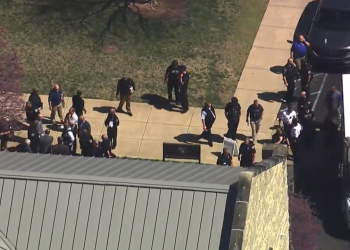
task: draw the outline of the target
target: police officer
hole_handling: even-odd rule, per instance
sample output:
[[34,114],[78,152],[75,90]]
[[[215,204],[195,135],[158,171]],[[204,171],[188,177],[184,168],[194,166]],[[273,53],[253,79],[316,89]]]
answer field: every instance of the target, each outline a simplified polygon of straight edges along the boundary
[[110,145],[112,149],[115,149],[117,145],[117,131],[119,124],[119,119],[116,114],[115,111],[116,110],[112,108],[105,121],[105,125],[107,128],[107,135],[111,144],[112,145]]
[[180,70],[181,74],[180,75],[180,99],[182,108],[182,112],[185,113],[189,110],[189,103],[187,94],[188,86],[189,81],[190,77],[186,69],[186,65],[182,65]]
[[308,65],[305,59],[302,59],[301,62],[300,77],[301,83],[301,87],[302,91],[306,92],[306,97],[309,98],[310,96],[310,86],[313,75],[311,70],[311,66]]
[[135,90],[136,90],[134,81],[130,78],[124,76],[118,81],[117,85],[116,98],[118,98],[120,93],[120,101],[117,110],[119,112],[123,112],[122,108],[123,108],[124,103],[126,103],[127,114],[130,116],[132,116],[131,107],[131,96]]
[[43,104],[40,97],[38,93],[38,90],[34,88],[33,88],[32,92],[29,97],[29,103],[30,101],[33,107],[34,108],[39,110],[43,108]]
[[25,109],[27,121],[29,123],[33,123],[37,119],[39,112],[40,114],[39,110],[34,107],[33,107],[32,103],[28,101],[26,104],[26,108]]
[[211,148],[213,145],[212,137],[211,130],[211,129],[216,119],[216,116],[214,108],[209,101],[206,101],[204,106],[201,112],[201,118],[203,127],[203,131],[201,135],[197,136],[198,138],[199,139],[204,138],[208,140],[208,144]]
[[251,145],[249,138],[247,137],[244,142],[240,145],[238,157],[238,159],[240,162],[240,166],[243,167],[249,167],[253,165],[255,161],[255,156],[256,152],[255,147],[252,143]]
[[303,122],[302,120],[303,128],[303,133],[305,144],[307,147],[311,148],[313,144],[316,133],[316,129],[314,119],[315,121],[315,116],[313,111],[308,107],[307,106],[303,116]]
[[178,62],[177,60],[173,60],[170,66],[166,69],[165,76],[164,84],[167,85],[168,94],[168,98],[169,102],[173,102],[172,97],[172,91],[174,90],[175,93],[176,103],[178,105],[180,104],[179,83],[179,78],[180,74]]
[[307,98],[306,94],[307,93],[303,91],[298,99],[297,110],[298,114],[298,118],[301,122],[303,121],[303,117],[307,108],[311,109],[312,108],[312,104],[310,100]]
[[283,68],[282,75],[283,73],[283,79],[284,83],[287,88],[287,92],[285,101],[288,103],[293,102],[293,98],[296,80],[298,75],[296,66],[293,61],[293,59],[289,58],[286,65]]
[[7,150],[7,146],[8,140],[9,142],[12,136],[13,136],[14,132],[12,128],[9,124],[9,119],[4,119],[6,120],[2,123],[0,123],[0,151],[4,151]]
[[236,140],[236,136],[239,123],[241,114],[241,107],[236,97],[232,97],[230,102],[226,105],[225,110],[225,117],[227,118],[228,122],[228,128],[227,137],[232,139],[235,140]]
[[81,154],[84,156],[92,156],[93,146],[93,142],[94,142],[93,138],[89,132],[88,133],[87,129],[83,129],[83,131],[82,135],[79,139],[81,151]]
[[230,153],[229,153],[227,148],[224,148],[222,153],[218,156],[217,163],[217,165],[230,166],[234,165],[232,163],[232,157]]
[[69,123],[64,123],[64,131],[63,131],[61,136],[63,139],[63,144],[67,145],[69,148],[71,154],[73,151],[73,149],[75,138],[70,126]]
[[41,136],[38,130],[36,122],[32,122],[34,123],[31,123],[28,129],[28,138],[30,141],[30,146],[32,153],[38,153],[39,143],[39,141]]

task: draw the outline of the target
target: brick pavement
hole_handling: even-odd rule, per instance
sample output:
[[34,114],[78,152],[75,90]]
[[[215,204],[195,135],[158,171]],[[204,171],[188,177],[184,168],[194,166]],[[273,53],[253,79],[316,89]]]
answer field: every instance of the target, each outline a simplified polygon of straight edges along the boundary
[[[250,127],[245,122],[246,109],[257,98],[265,110],[261,128],[258,139],[257,147],[257,160],[261,160],[261,153],[262,143],[271,138],[271,127],[275,122],[276,114],[281,106],[277,92],[285,90],[280,75],[271,72],[271,67],[284,65],[289,55],[290,44],[286,41],[293,38],[294,31],[299,18],[308,2],[304,0],[270,0],[270,1],[240,79],[235,95],[239,100],[242,107],[242,115],[238,131],[239,145],[244,136],[251,135]],[[118,145],[114,152],[117,156],[124,156],[137,158],[156,159],[162,159],[162,142],[180,142],[174,138],[179,137],[191,141],[192,134],[198,134],[202,132],[200,117],[200,108],[191,108],[187,114],[156,108],[149,104],[137,103],[132,103],[133,117],[123,114],[118,115],[121,121],[118,133]],[[86,119],[91,123],[93,136],[97,139],[106,131],[103,124],[110,107],[116,107],[119,101],[113,101],[89,99],[85,99],[87,112]],[[211,149],[206,143],[201,145],[203,163],[215,164],[217,158],[215,154],[221,151],[222,144],[219,140],[227,131],[227,124],[223,110],[217,109],[217,119],[213,127],[213,133],[218,140]],[[42,112],[44,116],[49,116],[49,111],[46,104],[47,96],[41,96],[46,106]],[[70,107],[71,102],[70,98],[66,98],[66,107]],[[26,136],[26,131],[20,131],[18,136]],[[60,132],[55,132],[53,136],[57,137]],[[233,163],[238,164],[236,157]]]

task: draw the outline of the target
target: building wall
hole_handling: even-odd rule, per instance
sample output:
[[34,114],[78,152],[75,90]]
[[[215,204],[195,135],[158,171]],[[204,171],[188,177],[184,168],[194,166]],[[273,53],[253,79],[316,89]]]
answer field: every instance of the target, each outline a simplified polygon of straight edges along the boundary
[[287,169],[285,161],[282,161],[275,166],[268,169],[253,177],[252,179],[249,197],[247,216],[244,229],[242,249],[245,250],[268,250],[271,248],[274,250],[289,250],[289,223],[288,200]]
[[219,250],[220,240],[227,197],[227,193],[195,191],[191,190],[177,190],[158,188],[137,187],[51,181],[14,179],[8,179],[0,178],[0,234],[18,250],[142,250]]

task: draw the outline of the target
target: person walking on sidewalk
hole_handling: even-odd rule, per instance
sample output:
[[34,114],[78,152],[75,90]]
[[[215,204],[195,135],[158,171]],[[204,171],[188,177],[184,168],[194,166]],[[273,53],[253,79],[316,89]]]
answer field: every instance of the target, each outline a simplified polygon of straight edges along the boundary
[[309,98],[310,98],[310,88],[311,80],[313,79],[313,75],[311,70],[311,66],[307,63],[305,59],[302,59],[301,62],[300,78],[301,82],[301,89],[306,93],[306,97]]
[[289,103],[293,102],[294,95],[294,91],[297,78],[297,71],[296,66],[293,61],[293,59],[289,58],[286,65],[283,68],[282,74],[284,83],[287,89],[287,93],[285,99],[282,101],[287,101],[285,102]]
[[293,107],[290,103],[287,110],[281,111],[278,118],[279,122],[279,126],[281,126],[282,121],[283,123],[283,129],[288,138],[290,138],[290,135],[292,127],[292,122],[294,118],[297,118],[297,114],[293,109]]
[[134,81],[130,78],[124,76],[118,81],[117,86],[116,98],[118,99],[118,98],[120,94],[120,101],[119,105],[117,109],[118,112],[123,112],[122,108],[123,108],[124,103],[126,103],[127,114],[130,116],[132,116],[131,107],[131,97],[132,93],[136,90]]
[[291,47],[290,56],[294,61],[298,70],[302,69],[301,68],[301,60],[306,58],[307,48],[308,47],[310,46],[310,43],[306,41],[304,37],[301,35],[299,35],[298,39],[296,39],[293,43]]
[[208,140],[208,145],[211,147],[213,147],[213,143],[212,138],[211,129],[216,119],[216,116],[214,108],[209,101],[207,101],[204,106],[201,112],[201,118],[203,127],[203,131],[201,135],[197,136],[198,138],[199,139],[204,138]]
[[241,107],[236,97],[232,97],[230,102],[226,105],[225,110],[225,117],[227,118],[228,124],[228,128],[227,137],[233,140],[236,140],[236,136],[239,123],[241,114]]
[[182,109],[182,113],[186,113],[189,109],[189,104],[187,92],[188,88],[188,85],[190,77],[187,71],[186,72],[186,67],[187,66],[183,65],[179,68],[181,68],[181,72],[179,80],[180,80],[180,98]]
[[105,121],[105,125],[107,128],[107,135],[110,141],[112,149],[115,149],[117,145],[117,134],[119,123],[119,119],[116,114],[114,108],[112,108]]
[[51,116],[50,114],[51,122],[55,124],[55,120],[56,112],[58,112],[58,115],[62,124],[64,123],[63,110],[64,95],[58,85],[55,84],[53,88],[50,92],[48,98],[49,108],[51,111]]
[[264,109],[258,102],[258,100],[254,100],[253,104],[250,105],[247,110],[246,121],[248,125],[250,124],[251,127],[253,140],[256,141],[259,131],[261,124],[261,120],[263,119],[263,115]]

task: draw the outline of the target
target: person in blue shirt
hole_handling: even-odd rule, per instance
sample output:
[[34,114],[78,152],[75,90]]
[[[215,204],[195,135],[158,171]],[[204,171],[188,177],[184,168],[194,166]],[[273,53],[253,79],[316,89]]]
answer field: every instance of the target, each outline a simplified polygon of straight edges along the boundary
[[310,43],[306,41],[304,37],[301,35],[293,42],[290,53],[290,57],[293,58],[296,65],[299,71],[301,68],[301,60],[306,58],[305,57],[307,52],[307,47],[311,46],[310,45]]
[[56,112],[58,112],[58,115],[60,119],[61,124],[65,123],[64,122],[63,113],[63,105],[64,97],[62,92],[58,85],[55,84],[53,88],[50,92],[48,98],[49,108],[51,111],[51,113],[50,118],[52,123],[55,123],[55,120]]

